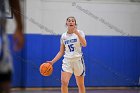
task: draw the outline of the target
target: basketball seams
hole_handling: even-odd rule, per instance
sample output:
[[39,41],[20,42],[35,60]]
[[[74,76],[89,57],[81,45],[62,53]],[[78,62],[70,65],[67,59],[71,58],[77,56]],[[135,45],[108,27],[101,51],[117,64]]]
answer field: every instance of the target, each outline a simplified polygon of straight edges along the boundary
[[40,71],[41,75],[46,76],[50,76],[52,74],[53,70],[53,68],[51,64],[47,63],[44,63],[40,65]]

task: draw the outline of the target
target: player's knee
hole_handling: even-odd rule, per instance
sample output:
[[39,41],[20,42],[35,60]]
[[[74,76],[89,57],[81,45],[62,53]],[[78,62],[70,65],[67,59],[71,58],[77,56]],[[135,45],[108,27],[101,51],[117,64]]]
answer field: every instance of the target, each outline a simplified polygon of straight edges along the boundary
[[76,86],[80,87],[84,87],[84,83],[82,82],[80,82],[76,84],[78,85]]
[[68,86],[69,82],[65,80],[61,80],[61,86]]

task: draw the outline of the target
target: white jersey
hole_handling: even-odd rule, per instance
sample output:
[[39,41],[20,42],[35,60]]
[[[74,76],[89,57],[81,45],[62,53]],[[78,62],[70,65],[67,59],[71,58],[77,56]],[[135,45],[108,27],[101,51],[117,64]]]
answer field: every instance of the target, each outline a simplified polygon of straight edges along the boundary
[[[81,44],[77,35],[73,33],[71,34],[69,34],[66,32],[62,34],[61,39],[61,45],[63,43],[65,46],[65,52],[64,57],[67,58],[72,58],[81,57],[82,55],[82,50],[81,50],[82,48]],[[78,30],[78,31],[83,38],[85,38],[85,33],[84,35],[83,31]]]
[[[2,37],[0,37],[0,54],[4,54],[3,55],[1,60],[0,61],[0,73],[5,73],[12,70],[13,69],[12,66],[12,60],[9,48],[9,44],[8,39],[6,33],[3,33]],[[5,29],[0,29],[1,31],[5,31],[3,30]],[[2,49],[3,51],[3,53],[2,53]],[[1,28],[1,24],[0,27]],[[3,45],[3,49],[2,48]],[[5,43],[2,43],[3,42]],[[0,57],[1,57],[1,56],[0,55]]]
[[8,0],[0,0],[0,75],[2,73],[6,73],[12,70],[13,69],[12,66],[12,61],[10,52],[9,47],[7,35],[5,30],[6,24],[6,11],[7,7],[6,9],[6,4],[8,4]]

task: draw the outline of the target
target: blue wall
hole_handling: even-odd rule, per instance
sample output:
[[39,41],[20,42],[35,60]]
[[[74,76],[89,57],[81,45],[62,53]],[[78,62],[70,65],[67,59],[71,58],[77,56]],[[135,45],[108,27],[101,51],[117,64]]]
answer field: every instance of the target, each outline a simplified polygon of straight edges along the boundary
[[[140,75],[140,37],[112,36],[86,36],[87,42],[88,44],[86,48],[83,48],[85,62],[86,66],[86,70],[85,85],[88,86],[138,86],[139,79]],[[19,52],[13,52],[12,47],[12,41],[11,44],[11,51],[13,55],[14,65],[13,87],[49,87],[53,86],[57,87],[61,85],[60,83],[61,65],[62,57],[54,66],[54,70],[52,75],[48,77],[44,77],[40,75],[39,71],[39,67],[41,63],[45,62],[46,60],[50,60],[56,55],[59,50],[60,42],[60,36],[46,35],[25,34],[26,41],[25,46],[23,50]],[[75,80],[73,75],[70,81],[70,86],[76,86]],[[10,40],[12,40],[10,34],[9,36]]]

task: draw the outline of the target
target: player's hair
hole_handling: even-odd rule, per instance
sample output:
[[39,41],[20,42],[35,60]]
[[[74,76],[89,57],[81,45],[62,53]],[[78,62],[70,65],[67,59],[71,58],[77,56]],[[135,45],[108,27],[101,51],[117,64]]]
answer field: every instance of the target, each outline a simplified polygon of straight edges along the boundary
[[[74,16],[69,16],[66,20],[67,22],[69,18],[73,18],[75,22],[76,27],[77,25],[76,20]],[[67,24],[66,23],[66,25],[67,25]]]

